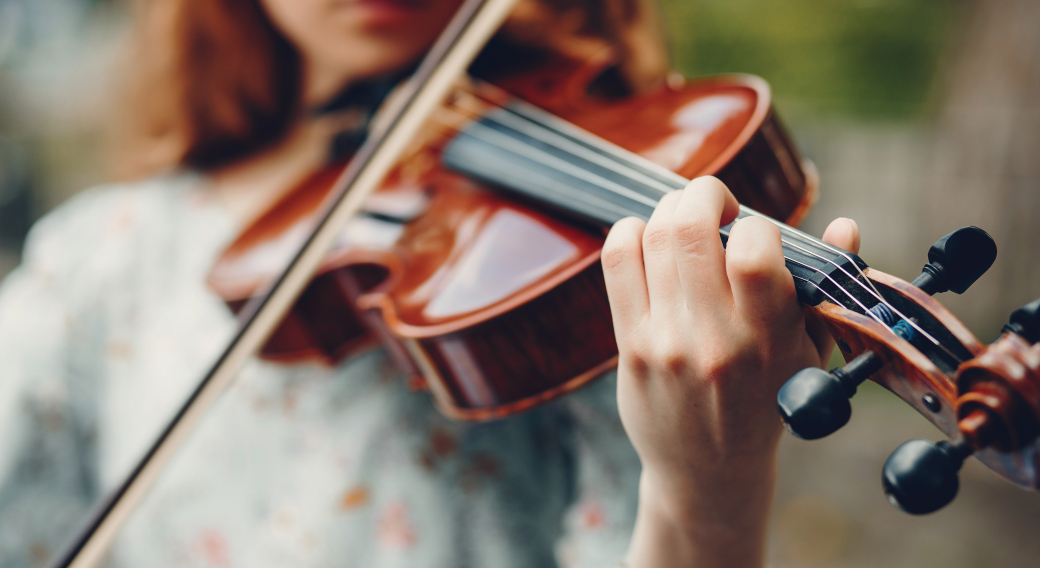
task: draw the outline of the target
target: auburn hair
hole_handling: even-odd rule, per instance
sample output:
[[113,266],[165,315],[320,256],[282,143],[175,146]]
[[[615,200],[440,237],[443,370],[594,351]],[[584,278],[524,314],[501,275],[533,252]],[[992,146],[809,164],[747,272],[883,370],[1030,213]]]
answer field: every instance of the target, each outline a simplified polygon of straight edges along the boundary
[[[124,82],[124,97],[118,111],[114,168],[121,177],[136,177],[179,166],[205,171],[232,163],[276,142],[285,134],[300,111],[301,59],[295,47],[271,22],[258,0],[137,0],[133,3],[135,23],[131,36]],[[634,91],[658,82],[669,69],[659,19],[653,0],[523,0],[535,4],[544,21],[508,23],[498,35],[499,43],[533,43],[532,48],[553,50],[560,38],[546,39],[544,30],[598,40],[612,48],[622,80]],[[562,30],[557,22],[569,22]],[[531,29],[543,30],[532,37]]]

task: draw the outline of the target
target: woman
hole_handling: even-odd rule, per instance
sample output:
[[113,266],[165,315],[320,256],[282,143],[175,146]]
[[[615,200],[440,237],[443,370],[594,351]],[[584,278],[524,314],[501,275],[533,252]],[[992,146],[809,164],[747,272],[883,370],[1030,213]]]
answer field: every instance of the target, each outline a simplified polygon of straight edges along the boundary
[[[367,351],[337,366],[252,364],[206,418],[128,524],[112,550],[114,565],[265,566],[609,566],[627,558],[629,566],[761,566],[779,431],[773,400],[779,384],[798,368],[819,364],[830,345],[810,339],[772,226],[752,219],[737,223],[724,253],[716,231],[735,216],[736,203],[719,181],[704,177],[663,200],[648,224],[626,219],[613,228],[604,250],[604,266],[621,354],[618,375],[549,405],[494,423],[468,424],[449,421],[434,411],[426,394],[409,392],[383,352]],[[203,283],[211,262],[237,229],[279,197],[280,192],[336,154],[348,153],[372,111],[372,101],[413,65],[457,7],[457,0],[231,0],[203,3],[169,0],[143,5],[137,101],[125,107],[133,165],[149,178],[84,193],[38,223],[26,248],[25,261],[0,290],[0,359],[4,359],[0,512],[8,537],[1,544],[5,565],[35,565],[52,556],[82,518],[86,506],[120,479],[234,330],[234,319]],[[618,66],[594,86],[602,94],[640,90],[660,80],[665,69],[647,7],[637,2],[526,2],[476,67],[489,79],[531,54],[587,55],[604,51]],[[855,250],[856,226],[843,220],[828,229],[828,241]]]

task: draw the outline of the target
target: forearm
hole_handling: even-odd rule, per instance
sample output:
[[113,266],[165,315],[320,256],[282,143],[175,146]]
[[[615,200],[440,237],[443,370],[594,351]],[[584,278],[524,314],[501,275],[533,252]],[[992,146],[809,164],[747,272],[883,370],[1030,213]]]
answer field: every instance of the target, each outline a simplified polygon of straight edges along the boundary
[[[764,563],[767,521],[775,484],[775,460],[769,459],[760,466],[688,484],[667,483],[650,472],[645,472],[640,481],[640,501],[628,559],[628,568],[688,567],[705,568],[760,568]],[[699,487],[696,493],[686,485]]]

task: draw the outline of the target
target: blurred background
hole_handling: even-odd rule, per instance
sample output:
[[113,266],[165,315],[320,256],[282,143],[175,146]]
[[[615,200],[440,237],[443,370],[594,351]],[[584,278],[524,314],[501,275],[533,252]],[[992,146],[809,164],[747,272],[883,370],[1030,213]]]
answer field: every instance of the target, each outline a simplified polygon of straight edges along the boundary
[[[993,268],[962,297],[946,294],[940,299],[987,343],[993,339],[1012,310],[1040,296],[1040,205],[1040,2],[1025,0],[663,0],[677,67],[690,77],[723,72],[747,72],[765,77],[773,87],[777,108],[806,157],[818,164],[823,195],[804,228],[817,236],[836,215],[857,219],[863,235],[862,255],[873,267],[909,280],[918,275],[931,243],[964,224],[981,226],[997,239],[1000,254]],[[775,567],[900,567],[1037,566],[1040,562],[1040,494],[1020,491],[970,460],[963,471],[961,492],[954,504],[934,515],[914,518],[898,512],[885,501],[880,488],[880,466],[895,447],[911,437],[938,438],[938,431],[893,396],[867,382],[855,399],[852,423],[826,440],[809,443],[786,437],[782,446],[780,487],[774,512],[770,564]],[[22,241],[32,222],[75,192],[108,179],[111,168],[103,153],[120,43],[125,25],[125,4],[114,0],[0,0],[0,276],[17,264]]]

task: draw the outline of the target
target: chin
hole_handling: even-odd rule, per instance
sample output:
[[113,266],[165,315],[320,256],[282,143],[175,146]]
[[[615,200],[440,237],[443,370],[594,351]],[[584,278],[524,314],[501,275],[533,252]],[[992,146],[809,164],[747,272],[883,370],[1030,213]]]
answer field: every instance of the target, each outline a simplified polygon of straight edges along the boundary
[[347,49],[339,50],[336,59],[342,63],[343,68],[352,70],[351,75],[358,78],[364,78],[391,73],[410,64],[426,53],[427,47],[425,43],[419,46],[410,46],[402,41],[379,41],[377,42],[367,42],[363,45],[354,45]]

